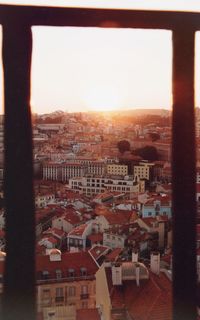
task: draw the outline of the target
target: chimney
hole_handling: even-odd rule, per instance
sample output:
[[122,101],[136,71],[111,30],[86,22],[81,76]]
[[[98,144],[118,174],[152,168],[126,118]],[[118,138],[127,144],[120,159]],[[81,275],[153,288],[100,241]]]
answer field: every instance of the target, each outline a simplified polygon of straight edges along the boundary
[[153,273],[158,275],[160,271],[160,253],[158,252],[152,252],[150,258],[150,269],[152,273],[153,271]]
[[120,263],[116,263],[112,265],[112,281],[113,285],[122,285],[122,268]]
[[138,261],[138,252],[139,251],[135,250],[133,251],[132,252],[132,262],[137,263]]
[[137,262],[136,264],[136,284],[139,288],[140,284],[139,282],[140,274],[140,266]]

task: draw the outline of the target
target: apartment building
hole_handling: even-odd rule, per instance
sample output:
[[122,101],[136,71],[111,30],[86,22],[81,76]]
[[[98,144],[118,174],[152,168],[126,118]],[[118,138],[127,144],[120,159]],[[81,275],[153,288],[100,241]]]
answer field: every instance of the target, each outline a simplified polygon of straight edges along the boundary
[[152,163],[140,162],[139,164],[134,166],[133,172],[134,178],[136,178],[150,180],[152,175],[152,167],[155,165]]
[[85,250],[86,248],[87,240],[87,236],[91,234],[92,232],[93,223],[91,222],[83,224],[82,224],[74,228],[69,232],[67,237],[68,249],[71,250]]
[[36,268],[37,272],[36,276],[37,284],[37,299],[38,311],[47,307],[56,306],[68,306],[72,305],[76,307],[76,309],[87,308],[95,308],[95,275],[98,269],[97,265],[91,256],[88,252],[84,252],[66,253],[62,254],[58,249],[52,249],[49,255],[45,255],[37,256],[36,261]]
[[52,180],[65,182],[72,178],[78,177],[82,177],[87,174],[98,175],[104,175],[106,166],[104,162],[98,161],[84,161],[79,160],[81,161],[73,161],[59,163],[53,162],[47,162],[43,164],[43,179],[46,180]]
[[60,163],[50,162],[48,162],[43,164],[42,173],[43,171],[43,178],[44,180],[61,181],[62,174],[62,170],[61,165]]
[[149,199],[142,205],[141,213],[143,218],[148,217],[155,217],[159,215],[164,216],[168,216],[168,218],[171,218],[172,214],[172,209],[171,211],[172,204],[170,195],[158,196],[160,195],[157,195],[153,196]]
[[87,167],[84,165],[76,163],[65,163],[61,165],[62,174],[62,178],[61,178],[63,182],[67,181],[71,178],[78,177],[83,177],[85,174],[87,170]]
[[55,202],[55,194],[51,193],[39,193],[35,195],[35,205],[36,209],[38,209],[46,207],[47,205]]
[[121,175],[123,176],[128,175],[128,167],[127,165],[119,164],[107,164],[107,174],[112,175]]
[[132,176],[109,176],[111,177],[105,176],[86,176],[88,177],[84,177],[81,179],[70,179],[69,182],[69,188],[73,190],[79,190],[80,193],[90,196],[105,192],[106,190],[112,192],[127,193],[131,195],[131,194],[135,193],[144,192],[145,190],[145,184],[144,180],[135,181]]

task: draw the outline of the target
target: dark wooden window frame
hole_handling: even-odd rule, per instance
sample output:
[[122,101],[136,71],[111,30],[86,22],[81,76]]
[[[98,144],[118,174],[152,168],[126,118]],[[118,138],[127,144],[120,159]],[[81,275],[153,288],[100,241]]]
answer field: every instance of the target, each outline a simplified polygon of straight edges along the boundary
[[3,27],[3,55],[5,110],[5,182],[6,226],[7,255],[4,282],[4,291],[2,305],[2,319],[18,319],[31,320],[36,318],[35,292],[35,253],[34,249],[35,241],[34,216],[33,176],[32,157],[32,137],[30,103],[30,83],[32,40],[31,26],[58,26],[120,28],[162,29],[172,30],[173,56],[173,110],[172,129],[173,133],[172,150],[173,200],[173,320],[196,320],[196,240],[195,233],[196,217],[195,188],[196,179],[195,172],[195,135],[194,112],[194,46],[195,32],[200,30],[200,13],[150,11],[107,9],[70,8],[59,8],[0,5],[0,23]]

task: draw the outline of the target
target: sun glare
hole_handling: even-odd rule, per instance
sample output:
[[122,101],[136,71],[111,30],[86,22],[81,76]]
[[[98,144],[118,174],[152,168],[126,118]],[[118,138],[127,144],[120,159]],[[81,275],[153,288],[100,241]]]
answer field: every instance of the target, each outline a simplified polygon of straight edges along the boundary
[[84,100],[85,107],[90,111],[111,111],[116,110],[120,108],[120,98],[117,92],[111,89],[113,88],[103,87],[96,87],[98,88],[94,88],[87,92],[83,100]]

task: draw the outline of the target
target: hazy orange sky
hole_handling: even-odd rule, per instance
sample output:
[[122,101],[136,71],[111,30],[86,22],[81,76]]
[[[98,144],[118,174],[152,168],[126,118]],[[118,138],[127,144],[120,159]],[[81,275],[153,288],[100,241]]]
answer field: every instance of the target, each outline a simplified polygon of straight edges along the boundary
[[[142,30],[134,29],[111,29],[89,28],[71,28],[33,27],[32,84],[32,96],[31,103],[35,112],[40,113],[50,112],[55,110],[74,111],[100,110],[129,109],[137,107],[152,108],[171,108],[171,63],[172,59],[171,40],[171,31]],[[116,8],[120,6],[136,8],[153,8],[200,11],[200,1],[161,1],[157,0],[153,1],[117,1],[107,0],[106,5],[112,7],[114,2]],[[77,1],[46,1],[31,1],[27,3],[61,5],[79,5],[84,6],[97,5],[105,6],[105,1]],[[196,87],[200,88],[200,59],[197,60],[196,67]],[[200,107],[200,90],[196,90],[196,102]],[[19,1],[1,1],[1,3],[24,3]],[[200,39],[198,34],[197,52],[200,57],[199,49]]]

